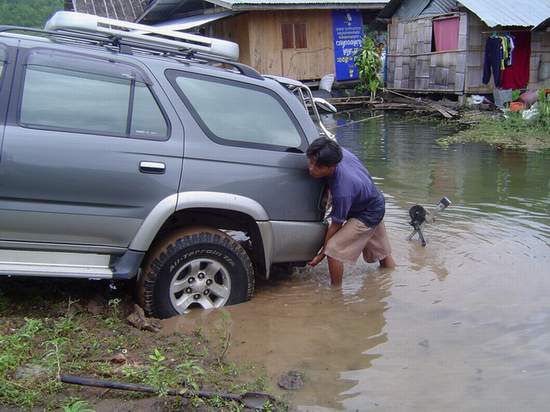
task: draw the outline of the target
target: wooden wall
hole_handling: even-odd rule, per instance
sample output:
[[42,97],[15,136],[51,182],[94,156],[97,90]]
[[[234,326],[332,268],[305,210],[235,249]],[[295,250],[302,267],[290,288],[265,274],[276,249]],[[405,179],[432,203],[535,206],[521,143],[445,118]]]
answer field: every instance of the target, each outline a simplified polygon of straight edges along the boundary
[[470,94],[487,93],[491,93],[494,86],[494,80],[492,75],[488,85],[484,85],[482,81],[484,61],[485,44],[489,34],[484,32],[490,31],[487,25],[483,23],[477,15],[469,14],[468,23],[468,50],[466,66],[466,83],[465,92]]
[[249,25],[250,21],[250,13],[243,13],[235,16],[219,20],[214,22],[211,27],[211,37],[233,41],[239,45],[239,61],[248,65],[251,65]]
[[532,35],[531,50],[530,73],[529,89],[550,88],[550,78],[541,77],[541,76],[545,70],[542,69],[547,68],[546,72],[550,71],[550,32],[533,32]]
[[[461,23],[459,34],[459,49],[454,52],[431,52],[432,30],[432,16],[406,21],[393,20],[389,27],[388,88],[412,91],[432,92],[436,91],[472,94],[487,94],[492,93],[494,86],[493,76],[487,86],[482,83],[485,47],[486,41],[492,30],[475,15],[471,13],[460,13]],[[546,65],[550,71],[550,32],[533,32],[532,35],[529,89],[550,88],[550,78],[544,79],[539,76],[544,72],[540,65]]]
[[401,21],[395,17],[389,26],[388,81],[388,88],[410,91],[462,93],[464,88],[466,65],[466,49],[468,17],[466,13],[459,13],[460,20],[459,41],[457,50],[441,52],[432,52],[432,24],[433,16]]
[[[484,63],[485,45],[486,41],[492,30],[475,15],[469,15],[468,45],[466,93],[492,93],[494,86],[494,79],[492,75],[488,85],[482,84],[482,79]],[[546,32],[532,32],[530,70],[530,78],[528,86],[529,89],[535,89],[545,87],[550,87],[550,79],[543,79],[539,78],[540,64],[546,64],[550,66],[550,33]]]
[[461,93],[464,89],[466,66],[466,46],[468,17],[466,13],[459,13],[460,23],[458,49],[444,52],[432,52],[433,16],[401,21],[394,18],[388,28],[389,34],[388,75],[388,87],[394,89],[431,92],[438,91],[453,93]]
[[[331,10],[307,11],[264,11],[250,12],[217,22],[213,24],[213,36],[234,41],[240,45],[240,61],[250,65],[262,73],[283,76],[301,80],[307,80],[320,79],[323,75],[335,72]],[[307,34],[307,49],[282,49],[281,23],[305,23]]]

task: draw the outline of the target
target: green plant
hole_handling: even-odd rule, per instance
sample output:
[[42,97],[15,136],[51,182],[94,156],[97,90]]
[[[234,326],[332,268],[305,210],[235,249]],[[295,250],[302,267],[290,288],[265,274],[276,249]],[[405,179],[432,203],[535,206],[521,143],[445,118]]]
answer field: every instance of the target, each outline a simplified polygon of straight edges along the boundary
[[268,412],[271,412],[275,410],[273,403],[271,401],[268,400],[263,404],[262,411]]
[[538,96],[538,108],[539,114],[537,120],[538,126],[546,132],[550,133],[550,100],[546,94],[544,89],[540,89]]
[[62,348],[68,341],[68,339],[64,337],[57,337],[43,343],[50,349],[45,355],[45,360],[53,359],[49,366],[55,368],[56,377],[59,377],[61,373],[61,366]]
[[71,402],[64,406],[63,407],[63,412],[95,412],[95,410],[91,408],[88,407],[88,405],[87,401],[78,399],[76,400],[71,400]]
[[355,66],[357,66],[359,75],[359,83],[356,88],[357,92],[362,93],[369,92],[371,102],[375,99],[377,92],[381,85],[381,81],[379,75],[382,65],[382,61],[377,51],[375,41],[371,34],[367,34],[363,37],[361,49],[355,56]]
[[163,372],[166,368],[162,365],[167,358],[155,347],[153,354],[149,355],[149,359],[153,362],[152,363],[147,373],[146,380],[151,386],[153,386],[158,393],[159,397],[163,397],[167,396],[167,388],[165,380],[163,378]]
[[220,353],[217,360],[218,364],[221,365],[226,354],[230,346],[231,338],[230,324],[229,319],[230,318],[228,313],[224,311],[222,314],[222,324],[221,329],[219,333],[219,347]]
[[188,360],[176,366],[176,371],[187,387],[188,387],[197,392],[200,388],[197,379],[198,376],[205,375],[205,372],[203,368],[197,365],[197,360]]
[[115,299],[110,299],[108,302],[108,306],[111,307],[111,315],[113,318],[117,318],[118,315],[117,314],[119,306],[121,302],[121,299],[119,298],[113,298]]

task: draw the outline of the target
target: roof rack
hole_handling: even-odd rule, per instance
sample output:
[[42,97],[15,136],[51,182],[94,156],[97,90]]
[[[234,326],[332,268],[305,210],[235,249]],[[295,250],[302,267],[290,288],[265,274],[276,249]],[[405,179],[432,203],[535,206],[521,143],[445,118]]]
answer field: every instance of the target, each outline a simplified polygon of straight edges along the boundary
[[[243,75],[260,80],[264,80],[263,76],[251,67],[241,63],[219,57],[211,53],[199,51],[195,48],[181,42],[172,42],[178,45],[170,44],[154,41],[150,41],[153,37],[144,35],[140,37],[135,37],[123,36],[102,31],[85,31],[74,29],[63,29],[49,30],[15,26],[0,26],[0,33],[5,32],[25,32],[45,35],[55,42],[67,42],[105,47],[112,47],[118,49],[119,53],[131,54],[135,51],[143,52],[149,54],[172,58],[179,62],[214,63],[229,66],[234,68]],[[149,26],[139,25],[145,27],[149,30]]]
[[238,60],[239,54],[239,45],[233,42],[217,39],[145,25],[112,19],[83,13],[61,11],[56,13],[46,22],[45,29],[53,31],[63,30],[72,30],[95,33],[101,33],[127,40],[133,40],[178,49],[192,50],[232,60]]

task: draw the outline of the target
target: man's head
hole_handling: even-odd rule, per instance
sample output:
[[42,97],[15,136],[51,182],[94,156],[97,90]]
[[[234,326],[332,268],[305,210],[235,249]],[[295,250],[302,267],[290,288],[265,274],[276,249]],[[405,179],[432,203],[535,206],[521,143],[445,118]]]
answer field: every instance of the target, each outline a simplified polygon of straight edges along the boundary
[[342,150],[336,141],[325,137],[322,137],[317,139],[308,147],[307,152],[309,172],[312,177],[321,178],[331,176],[334,172],[338,164],[342,159]]

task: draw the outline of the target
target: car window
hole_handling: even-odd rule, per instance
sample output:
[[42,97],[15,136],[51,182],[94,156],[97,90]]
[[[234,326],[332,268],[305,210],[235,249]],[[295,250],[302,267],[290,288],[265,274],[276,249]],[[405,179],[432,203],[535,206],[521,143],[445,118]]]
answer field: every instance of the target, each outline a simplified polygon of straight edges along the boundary
[[226,142],[250,143],[259,145],[280,146],[286,148],[299,148],[302,143],[302,138],[294,122],[279,100],[269,93],[245,85],[241,86],[233,82],[215,81],[185,76],[175,76],[176,83],[204,125],[212,136]]
[[3,75],[5,64],[7,59],[7,55],[6,50],[2,47],[0,45],[0,85],[3,79]]
[[162,113],[151,92],[145,84],[136,82],[134,97],[131,134],[135,136],[140,136],[152,138],[163,137],[168,135],[167,125]]
[[168,124],[148,86],[131,78],[86,72],[79,70],[33,64],[29,64],[26,69],[20,113],[20,121],[23,126],[72,131],[78,131],[119,136],[126,136],[161,140],[168,136]]
[[21,109],[20,120],[23,124],[84,131],[101,132],[118,135],[126,135],[131,85],[131,80],[119,79],[96,74],[85,73],[56,68],[40,66],[28,66],[26,73]]

